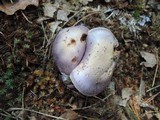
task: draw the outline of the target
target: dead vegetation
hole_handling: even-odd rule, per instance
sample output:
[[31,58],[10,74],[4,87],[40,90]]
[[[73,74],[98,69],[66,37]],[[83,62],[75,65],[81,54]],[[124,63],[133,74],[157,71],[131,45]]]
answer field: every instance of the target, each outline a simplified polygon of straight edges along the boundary
[[[65,119],[72,120],[76,119],[107,120],[105,119],[115,120],[119,119],[123,120],[127,119],[134,120],[142,120],[146,119],[151,120],[156,120],[160,119],[160,65],[160,22],[159,2],[155,0],[143,1],[130,1],[121,0],[117,1],[111,0],[107,1],[93,0],[43,0],[38,7],[32,6],[27,7],[25,10],[19,10],[10,16],[7,15],[2,12],[0,14],[0,94],[0,119],[17,119],[32,120]],[[118,49],[121,51],[120,58],[110,84],[103,93],[93,97],[85,97],[75,90],[67,88],[61,81],[60,74],[54,63],[54,61],[51,56],[51,44],[57,32],[62,28],[82,24],[83,24],[90,28],[101,26],[111,29],[119,41],[120,45]]]

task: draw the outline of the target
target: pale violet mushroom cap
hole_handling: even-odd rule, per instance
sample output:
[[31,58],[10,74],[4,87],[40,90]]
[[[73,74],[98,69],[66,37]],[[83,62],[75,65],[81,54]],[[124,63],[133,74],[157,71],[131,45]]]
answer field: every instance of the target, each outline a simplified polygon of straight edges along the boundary
[[86,46],[86,37],[88,32],[88,28],[84,26],[80,25],[79,26],[75,26],[66,28],[61,30],[57,35],[53,43],[52,50],[52,55],[58,68],[60,72],[65,74],[68,75],[71,73],[74,68],[78,65],[82,58],[84,54]]
[[93,96],[98,94],[104,90],[107,86],[110,81],[114,69],[119,55],[119,53],[118,51],[114,51],[114,48],[118,46],[118,41],[109,29],[101,27],[97,27],[99,28],[90,29],[92,30],[88,31],[87,39],[87,43],[86,50],[81,62],[79,64],[71,73],[70,76],[70,78],[73,84],[78,91],[84,95],[89,96]]

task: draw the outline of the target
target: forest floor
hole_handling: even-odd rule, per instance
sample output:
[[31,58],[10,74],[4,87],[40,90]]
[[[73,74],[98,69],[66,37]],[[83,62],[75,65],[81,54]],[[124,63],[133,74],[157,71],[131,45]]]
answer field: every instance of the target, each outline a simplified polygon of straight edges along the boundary
[[[160,7],[159,3],[153,0],[148,0],[153,2],[143,4],[144,1],[130,2],[123,0],[108,2],[96,0],[87,3],[82,0],[79,2],[75,0],[59,0],[51,1],[49,0],[48,6],[52,5],[51,11],[45,11],[45,7],[47,8],[47,2],[40,2],[40,6],[29,6],[24,10],[19,10],[12,15],[7,15],[0,11],[0,120],[10,120],[14,119],[21,120],[44,120],[57,119],[72,120],[77,119],[81,120],[85,119],[90,120],[141,120],[156,120],[160,119],[160,9],[156,6]],[[112,81],[105,91],[96,96],[91,97],[87,97],[72,89],[67,88],[61,80],[59,72],[55,64],[51,54],[51,49],[54,38],[60,29],[81,24],[82,24],[90,28],[101,26],[109,28],[114,34],[118,40],[119,44],[120,57],[113,75]],[[63,10],[63,17],[58,15],[58,10]],[[55,12],[50,12],[55,10]]]

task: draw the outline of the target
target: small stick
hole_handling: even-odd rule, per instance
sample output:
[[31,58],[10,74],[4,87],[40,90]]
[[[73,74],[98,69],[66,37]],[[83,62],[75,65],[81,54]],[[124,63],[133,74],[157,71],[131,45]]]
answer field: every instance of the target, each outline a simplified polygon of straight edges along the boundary
[[152,36],[157,33],[160,29],[160,25],[158,25],[157,30],[156,30],[152,33],[149,35],[149,37]]
[[[87,109],[99,104],[99,103],[103,102],[108,98],[116,92],[113,92],[111,93],[104,98],[97,102],[91,105],[85,107],[72,109],[73,110],[82,110]],[[95,99],[95,96],[94,97]]]
[[160,94],[160,92],[157,93],[145,101],[145,103],[148,103],[154,99],[154,98]]
[[25,88],[23,86],[22,97],[22,109],[23,107],[22,114],[22,119],[24,120],[24,106],[25,108],[24,103],[24,94]]
[[23,16],[26,20],[28,22],[31,24],[33,24],[26,16],[22,11],[21,12]]
[[67,21],[63,24],[62,28],[73,18],[79,13],[82,11],[79,11],[77,12],[68,19],[68,21]]
[[48,117],[55,119],[66,120],[64,118],[60,117],[54,116],[40,112],[37,111],[24,108],[9,108],[8,111],[21,111],[22,110],[30,112],[35,113]]
[[[1,113],[0,114],[1,115],[5,117],[8,117],[8,115]],[[10,116],[9,117],[16,120],[17,118]]]
[[0,34],[4,37],[5,36],[0,30]]
[[75,26],[76,25],[83,20],[90,16],[101,12],[99,11],[94,11],[96,12],[91,12],[91,13],[83,17],[72,26]]
[[154,86],[157,74],[158,70],[159,63],[158,54],[158,50],[156,48],[156,57],[157,63],[155,72],[152,84],[152,88]]
[[10,1],[13,5],[13,0],[11,0]]
[[[18,119],[7,112],[2,109],[0,109],[1,112],[2,111],[1,113],[0,111],[0,116],[1,115],[6,117],[9,116],[11,118],[16,119]],[[2,114],[2,112],[3,112],[3,113]]]
[[156,86],[151,88],[146,91],[147,92],[149,92],[159,87],[160,87],[160,85],[158,85]]

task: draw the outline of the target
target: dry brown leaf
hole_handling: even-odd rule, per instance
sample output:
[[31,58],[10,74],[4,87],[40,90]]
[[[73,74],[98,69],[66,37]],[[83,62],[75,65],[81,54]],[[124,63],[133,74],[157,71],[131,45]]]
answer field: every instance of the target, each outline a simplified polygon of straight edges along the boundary
[[146,62],[141,62],[141,66],[143,63],[145,67],[149,67],[153,68],[157,63],[156,56],[153,54],[148,52],[142,51],[140,51],[141,56],[145,59]]
[[38,6],[39,2],[39,0],[19,0],[18,2],[12,3],[6,3],[5,0],[1,1],[4,3],[1,5],[0,6],[0,11],[1,11],[7,14],[8,15],[12,15],[18,10],[22,9],[23,10],[29,5],[33,5]]
[[78,113],[75,112],[71,110],[68,110],[63,114],[60,116],[63,117],[65,119],[70,120],[74,120],[78,119]]

